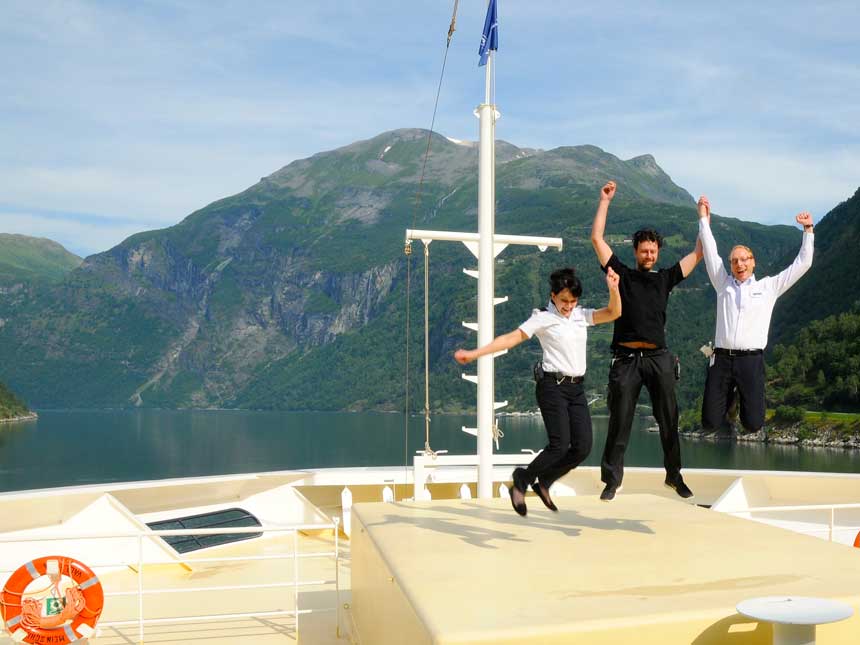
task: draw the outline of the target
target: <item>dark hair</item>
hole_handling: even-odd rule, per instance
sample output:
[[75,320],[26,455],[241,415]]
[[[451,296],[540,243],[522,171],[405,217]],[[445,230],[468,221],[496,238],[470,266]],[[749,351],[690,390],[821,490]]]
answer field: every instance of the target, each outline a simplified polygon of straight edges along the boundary
[[582,285],[573,268],[567,267],[555,271],[551,274],[549,280],[552,294],[560,294],[563,290],[568,289],[574,297],[579,298],[582,293]]
[[633,245],[634,249],[637,249],[640,243],[645,241],[652,242],[656,242],[658,246],[658,249],[662,247],[663,243],[663,238],[656,230],[649,228],[645,228],[637,231],[633,236]]

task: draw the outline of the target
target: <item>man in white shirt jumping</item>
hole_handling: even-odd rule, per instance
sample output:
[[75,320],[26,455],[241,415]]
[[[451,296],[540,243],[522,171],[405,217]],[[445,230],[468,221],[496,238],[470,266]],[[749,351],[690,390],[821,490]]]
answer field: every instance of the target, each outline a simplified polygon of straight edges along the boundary
[[765,367],[763,351],[766,346],[770,321],[775,301],[800,279],[812,265],[814,240],[812,216],[807,212],[798,213],[796,220],[804,229],[800,251],[792,264],[777,275],[757,280],[754,274],[755,259],[751,249],[737,244],[730,252],[731,275],[727,273],[720,258],[710,226],[710,207],[707,197],[701,196],[698,201],[699,235],[703,247],[705,264],[711,282],[717,292],[717,310],[714,352],[711,356],[707,374],[702,409],[702,427],[710,432],[720,428],[733,401],[732,391],[736,391],[739,398],[739,419],[746,432],[757,432],[765,423]]

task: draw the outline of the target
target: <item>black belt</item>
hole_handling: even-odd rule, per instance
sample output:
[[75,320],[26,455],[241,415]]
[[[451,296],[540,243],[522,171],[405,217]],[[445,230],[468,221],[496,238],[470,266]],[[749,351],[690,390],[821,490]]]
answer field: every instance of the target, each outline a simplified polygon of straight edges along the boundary
[[668,351],[666,348],[645,348],[647,347],[636,348],[620,346],[612,350],[613,356],[615,358],[622,358],[634,355],[635,354],[639,354],[644,357],[649,357],[662,354]]
[[571,384],[580,384],[584,382],[584,376],[571,376],[556,372],[544,372],[544,378],[551,378],[555,380],[558,385],[568,380]]
[[763,353],[763,349],[729,349],[717,347],[718,348],[714,348],[714,353],[719,355],[736,356],[742,356],[759,355]]

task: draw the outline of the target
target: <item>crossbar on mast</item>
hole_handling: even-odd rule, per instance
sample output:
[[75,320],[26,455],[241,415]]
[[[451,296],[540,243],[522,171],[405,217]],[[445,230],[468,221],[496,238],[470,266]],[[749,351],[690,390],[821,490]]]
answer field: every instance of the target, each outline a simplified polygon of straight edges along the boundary
[[[479,233],[472,233],[428,230],[406,229],[406,241],[422,240],[435,240],[469,242],[479,242],[480,238]],[[516,245],[532,245],[543,249],[552,247],[561,250],[563,246],[562,238],[553,237],[527,236],[496,234],[493,237],[493,244]]]

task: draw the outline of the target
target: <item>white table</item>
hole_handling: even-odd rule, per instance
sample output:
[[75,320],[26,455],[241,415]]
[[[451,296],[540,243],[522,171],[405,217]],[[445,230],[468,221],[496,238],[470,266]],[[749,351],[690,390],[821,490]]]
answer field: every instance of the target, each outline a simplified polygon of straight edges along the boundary
[[840,621],[853,616],[853,608],[844,603],[827,599],[797,596],[771,596],[748,599],[737,604],[736,608],[739,613],[755,620],[766,621],[773,624],[773,645],[811,645],[815,643],[816,625]]

